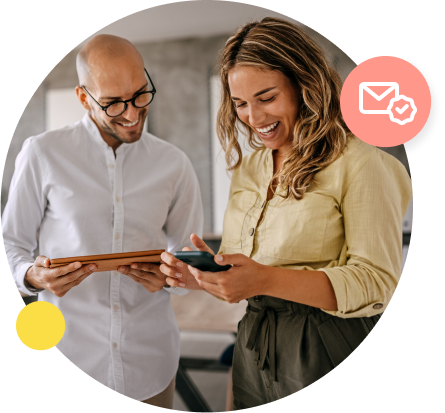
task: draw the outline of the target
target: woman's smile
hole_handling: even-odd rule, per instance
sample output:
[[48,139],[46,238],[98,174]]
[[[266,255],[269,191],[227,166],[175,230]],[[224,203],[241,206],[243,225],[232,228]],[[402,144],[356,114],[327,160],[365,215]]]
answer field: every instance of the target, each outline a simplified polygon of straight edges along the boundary
[[256,128],[259,133],[263,135],[268,136],[275,131],[279,123],[278,121],[268,126],[260,128]]
[[274,139],[277,134],[279,134],[280,126],[280,122],[278,121],[267,127],[263,128],[256,128],[258,134],[263,141],[265,140],[269,140]]

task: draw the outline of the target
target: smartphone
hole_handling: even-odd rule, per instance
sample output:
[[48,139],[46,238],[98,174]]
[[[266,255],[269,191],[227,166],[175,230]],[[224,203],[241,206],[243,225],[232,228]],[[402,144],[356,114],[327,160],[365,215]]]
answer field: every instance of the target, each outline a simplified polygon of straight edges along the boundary
[[214,260],[214,256],[208,252],[204,251],[179,251],[174,253],[175,258],[185,263],[202,271],[217,272],[225,271],[229,270],[233,266],[229,265],[219,266]]

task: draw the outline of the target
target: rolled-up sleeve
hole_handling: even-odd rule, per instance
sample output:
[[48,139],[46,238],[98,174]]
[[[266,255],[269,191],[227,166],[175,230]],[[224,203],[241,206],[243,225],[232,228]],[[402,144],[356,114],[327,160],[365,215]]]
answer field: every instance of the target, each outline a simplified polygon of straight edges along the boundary
[[342,255],[346,263],[332,268],[323,268],[331,282],[337,299],[338,311],[325,311],[340,318],[369,317],[382,312],[390,301],[401,275],[402,265],[402,222],[412,195],[411,181],[404,167],[396,160],[378,150],[359,170],[346,190],[341,203],[341,211],[344,219],[345,239]]

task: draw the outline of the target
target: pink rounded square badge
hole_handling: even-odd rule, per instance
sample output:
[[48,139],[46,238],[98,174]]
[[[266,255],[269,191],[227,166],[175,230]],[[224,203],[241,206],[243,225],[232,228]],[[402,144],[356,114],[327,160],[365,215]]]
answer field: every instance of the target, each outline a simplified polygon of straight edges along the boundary
[[429,115],[431,104],[431,97],[429,88],[425,79],[418,69],[403,59],[387,56],[383,56],[366,60],[355,68],[346,79],[343,86],[341,96],[341,109],[345,122],[352,132],[360,139],[372,145],[383,147],[397,146],[408,141],[418,134],[425,124]]

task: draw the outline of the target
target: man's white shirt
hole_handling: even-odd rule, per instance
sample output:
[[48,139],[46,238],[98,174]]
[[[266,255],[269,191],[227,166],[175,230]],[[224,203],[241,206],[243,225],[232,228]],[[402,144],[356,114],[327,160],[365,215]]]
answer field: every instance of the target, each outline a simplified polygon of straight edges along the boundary
[[[184,153],[172,145],[144,132],[138,142],[120,145],[115,154],[103,140],[95,124],[87,114],[82,120],[72,125],[27,139],[17,158],[7,204],[2,219],[3,233],[7,256],[18,290],[30,295],[34,294],[24,286],[24,277],[27,270],[34,262],[33,253],[38,244],[40,254],[50,258],[161,249],[173,252],[192,245],[189,238],[191,233],[202,234],[203,216],[201,197],[198,182],[191,163]],[[127,276],[113,271],[92,274],[61,298],[46,291],[39,293],[39,299],[55,304],[64,315],[66,324],[65,335],[56,347],[76,365],[98,381],[119,392],[137,400],[144,400],[157,394],[166,388],[177,371],[180,345],[178,327],[170,302],[170,293],[184,294],[186,290],[170,288],[151,293]]]

